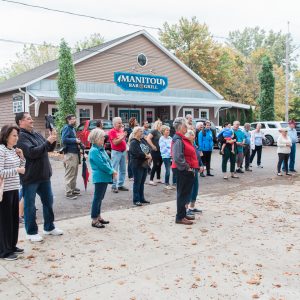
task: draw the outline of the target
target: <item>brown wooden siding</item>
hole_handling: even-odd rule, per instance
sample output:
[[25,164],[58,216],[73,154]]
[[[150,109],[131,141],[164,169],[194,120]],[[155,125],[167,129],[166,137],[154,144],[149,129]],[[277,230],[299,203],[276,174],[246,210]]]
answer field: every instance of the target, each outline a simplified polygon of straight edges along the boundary
[[15,126],[15,115],[13,112],[13,103],[12,98],[13,100],[13,94],[19,92],[17,91],[13,91],[15,92],[11,92],[3,94],[0,95],[0,128],[8,124],[14,124]]
[[[135,72],[143,74],[151,74],[151,69],[154,75],[167,76],[169,80],[169,88],[185,89],[208,90],[189,74],[157,47],[146,38],[143,36],[138,36],[111,49],[90,58],[80,63],[75,66],[77,81],[95,82],[104,83],[114,83],[114,72],[118,71],[129,72]],[[148,64],[143,68],[138,65],[136,61],[137,55],[140,53],[144,53],[148,58]],[[57,74],[48,78],[51,79],[57,79]]]

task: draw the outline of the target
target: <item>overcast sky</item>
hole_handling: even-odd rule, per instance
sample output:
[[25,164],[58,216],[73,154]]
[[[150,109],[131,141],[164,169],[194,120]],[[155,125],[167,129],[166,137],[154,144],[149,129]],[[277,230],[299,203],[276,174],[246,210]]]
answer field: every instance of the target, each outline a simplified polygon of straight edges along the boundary
[[[206,23],[213,35],[227,37],[230,30],[242,30],[246,27],[258,26],[267,30],[282,31],[287,32],[287,21],[290,21],[290,31],[295,43],[300,46],[300,0],[253,0],[249,1],[237,0],[208,0],[204,1],[198,0],[171,1],[155,0],[147,1],[125,0],[20,0],[20,2],[80,13],[104,18],[156,27],[161,27],[164,22],[175,23],[183,16],[189,18],[195,15],[200,22]],[[0,38],[5,39],[39,43],[45,42],[59,44],[60,39],[64,37],[71,46],[77,41],[81,40],[93,33],[100,33],[106,41],[138,30],[142,28],[117,24],[78,17],[26,7],[0,1]],[[21,45],[0,42],[0,67],[8,64],[15,57],[15,53],[23,49]],[[157,30],[147,29],[149,33],[157,37]]]

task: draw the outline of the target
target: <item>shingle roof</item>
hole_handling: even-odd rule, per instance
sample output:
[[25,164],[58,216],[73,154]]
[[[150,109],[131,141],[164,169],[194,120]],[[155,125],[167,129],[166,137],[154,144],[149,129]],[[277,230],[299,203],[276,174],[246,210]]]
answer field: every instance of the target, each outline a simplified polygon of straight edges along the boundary
[[[31,82],[52,72],[58,71],[58,59],[51,61],[47,62],[33,69],[26,72],[20,74],[1,83],[0,84],[0,93],[9,91],[14,90],[27,85]],[[84,58],[84,57],[88,56],[93,52],[97,52],[106,47],[128,37],[136,33],[132,33],[112,40],[102,44],[73,54],[73,61],[76,62],[76,61]]]

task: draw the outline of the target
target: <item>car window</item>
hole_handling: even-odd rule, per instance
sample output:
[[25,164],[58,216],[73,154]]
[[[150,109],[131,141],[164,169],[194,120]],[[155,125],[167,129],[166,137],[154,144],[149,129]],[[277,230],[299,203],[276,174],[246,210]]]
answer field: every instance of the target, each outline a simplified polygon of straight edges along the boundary
[[80,124],[77,128],[77,131],[82,131],[84,128],[84,123]]
[[93,120],[91,121],[90,121],[88,129],[90,131],[96,128],[96,122],[98,121]]
[[296,130],[298,130],[299,132],[300,128],[300,123],[297,122],[296,125]]
[[107,120],[102,122],[103,124],[103,129],[108,130],[108,129],[112,129],[113,127],[113,125],[111,121]]
[[265,129],[266,127],[264,123],[261,123],[261,129]]
[[276,124],[269,123],[267,124],[269,128],[273,129],[274,127],[276,130],[277,126]]
[[288,123],[287,122],[284,122],[280,123],[280,124],[282,128],[287,128],[288,127]]

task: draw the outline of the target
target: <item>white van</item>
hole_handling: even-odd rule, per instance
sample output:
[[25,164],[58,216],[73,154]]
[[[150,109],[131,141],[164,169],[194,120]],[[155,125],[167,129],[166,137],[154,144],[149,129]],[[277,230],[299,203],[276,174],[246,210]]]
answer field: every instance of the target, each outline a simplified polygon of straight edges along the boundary
[[255,129],[257,124],[260,123],[262,132],[265,134],[265,145],[271,146],[272,145],[276,144],[280,133],[279,134],[279,129],[288,127],[288,122],[278,121],[264,121],[260,122],[257,122],[251,123],[251,130],[253,130]]

